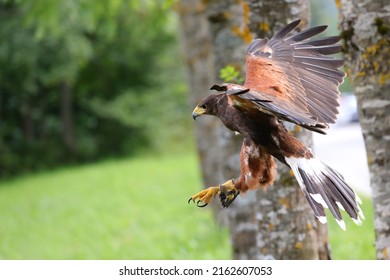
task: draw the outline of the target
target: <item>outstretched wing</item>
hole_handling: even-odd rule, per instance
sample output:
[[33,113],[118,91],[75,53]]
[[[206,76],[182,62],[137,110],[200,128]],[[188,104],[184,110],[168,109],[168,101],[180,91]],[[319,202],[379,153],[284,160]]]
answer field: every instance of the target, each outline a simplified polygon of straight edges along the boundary
[[249,112],[253,116],[258,116],[255,111],[260,111],[267,114],[273,115],[280,119],[294,123],[308,129],[323,134],[327,133],[323,130],[328,128],[327,124],[318,122],[318,119],[310,114],[307,109],[304,111],[297,108],[300,104],[295,99],[295,102],[291,102],[282,96],[275,94],[265,94],[259,91],[254,91],[243,86],[228,84],[221,85],[223,86],[215,85],[210,89],[225,91],[232,105],[242,110]]
[[[322,39],[310,40],[314,36],[323,32],[328,26],[319,26],[308,29],[293,35],[289,35],[299,24],[301,20],[296,20],[285,27],[270,39],[255,39],[248,48],[246,61],[247,71],[244,88],[251,89],[246,93],[230,95],[237,104],[242,103],[247,107],[252,109],[257,108],[274,114],[283,119],[322,133],[321,129],[326,128],[328,123],[334,123],[337,117],[339,102],[339,86],[343,81],[345,73],[337,69],[343,65],[343,60],[328,56],[340,52],[340,46],[336,44],[339,40],[338,36],[329,37]],[[243,102],[244,99],[251,102]],[[261,102],[265,100],[272,102]]]

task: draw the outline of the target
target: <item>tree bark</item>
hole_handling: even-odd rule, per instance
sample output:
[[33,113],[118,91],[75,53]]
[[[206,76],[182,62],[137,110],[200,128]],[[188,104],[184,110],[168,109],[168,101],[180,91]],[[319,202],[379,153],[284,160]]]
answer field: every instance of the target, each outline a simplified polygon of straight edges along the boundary
[[[247,201],[249,205],[237,205],[231,213],[233,245],[235,258],[242,259],[328,259],[330,254],[327,243],[327,229],[314,218],[312,211],[305,199],[296,181],[291,174],[289,168],[278,162],[278,180],[266,191],[257,190],[255,199]],[[302,18],[306,27],[310,17],[309,3],[305,0],[289,1],[261,1],[249,0],[248,4],[249,12],[249,31],[257,37],[269,37],[288,23],[298,18]],[[298,130],[293,125],[285,124],[289,129],[295,131],[295,136],[308,146],[312,145],[311,133],[304,130]],[[233,219],[238,215],[239,219]]]
[[371,184],[374,206],[374,223],[376,234],[377,259],[390,259],[390,113],[390,33],[390,3],[386,1],[362,1],[342,0],[338,2],[340,10],[340,19],[343,41],[343,51],[345,56],[348,75],[357,97],[360,121],[367,152],[367,158],[370,174]]
[[[204,1],[182,0],[178,7],[180,17],[183,48],[185,56],[191,106],[195,106],[199,99],[209,94],[208,88],[214,83],[222,82],[218,78],[220,69],[231,64],[244,75],[245,57],[247,45],[251,40],[260,35],[269,37],[278,29],[297,18],[303,18],[307,24],[309,16],[309,6],[307,0],[249,1],[222,0]],[[228,223],[232,234],[233,259],[325,259],[329,257],[326,227],[318,224],[298,185],[288,169],[279,163],[279,180],[267,191],[249,192],[237,198],[229,209],[220,211],[217,219]],[[238,178],[240,171],[239,154],[243,139],[222,126],[219,120],[210,117],[200,119],[195,127],[199,154],[205,186],[220,184],[231,178]],[[311,142],[311,133],[296,132],[308,146]]]

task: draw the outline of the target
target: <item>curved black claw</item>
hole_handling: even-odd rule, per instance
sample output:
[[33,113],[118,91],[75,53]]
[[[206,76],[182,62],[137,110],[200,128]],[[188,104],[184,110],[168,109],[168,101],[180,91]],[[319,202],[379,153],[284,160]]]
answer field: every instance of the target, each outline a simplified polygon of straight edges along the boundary
[[[188,201],[188,205],[190,202],[196,203],[197,207],[198,207],[202,208],[207,206],[209,204],[204,202],[203,202],[200,200],[199,200],[196,202],[196,200],[191,197]],[[205,204],[200,204],[200,203],[204,203]]]
[[[199,200],[197,203],[197,207],[198,207],[202,208],[207,206],[208,204],[209,203],[205,203],[203,202]],[[200,205],[200,202],[204,203],[203,205]]]

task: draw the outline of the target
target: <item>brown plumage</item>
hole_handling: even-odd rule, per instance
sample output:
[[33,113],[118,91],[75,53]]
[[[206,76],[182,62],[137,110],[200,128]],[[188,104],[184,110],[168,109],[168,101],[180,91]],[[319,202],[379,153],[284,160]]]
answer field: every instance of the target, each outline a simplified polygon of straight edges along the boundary
[[282,121],[287,121],[324,135],[328,125],[336,121],[339,103],[339,86],[343,81],[345,73],[337,69],[343,65],[343,60],[328,56],[340,52],[338,36],[312,40],[312,37],[324,31],[327,26],[317,26],[292,35],[290,34],[299,24],[301,20],[296,20],[285,27],[270,39],[256,39],[249,45],[246,57],[246,80],[244,85],[230,84],[215,85],[211,88],[220,93],[210,95],[200,102],[193,112],[194,119],[203,114],[217,116],[227,128],[243,135],[244,139],[240,154],[241,174],[238,179],[230,180],[221,185],[208,188],[190,198],[200,206],[206,206],[215,195],[219,194],[222,206],[228,207],[240,193],[260,187],[265,188],[273,184],[276,176],[276,166],[274,157],[291,168],[308,202],[319,220],[324,223],[326,219],[324,207],[328,208],[341,227],[346,229],[339,209],[344,209],[355,222],[359,224],[364,216],[358,204],[361,200],[346,182],[342,175],[315,158],[311,150],[289,133],[284,126]]

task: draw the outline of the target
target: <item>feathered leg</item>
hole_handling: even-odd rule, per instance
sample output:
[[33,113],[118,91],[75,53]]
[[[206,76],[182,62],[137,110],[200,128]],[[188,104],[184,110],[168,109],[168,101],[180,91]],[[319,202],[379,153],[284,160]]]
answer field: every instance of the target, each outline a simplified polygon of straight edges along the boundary
[[203,190],[190,198],[189,202],[193,201],[195,203],[200,207],[204,207],[218,194],[222,207],[229,207],[231,204],[239,194],[245,192],[249,189],[255,189],[259,187],[265,188],[274,183],[276,175],[276,165],[272,156],[265,151],[265,149],[257,145],[248,138],[245,138],[240,153],[241,174],[238,179],[231,179],[219,186],[213,186]]

